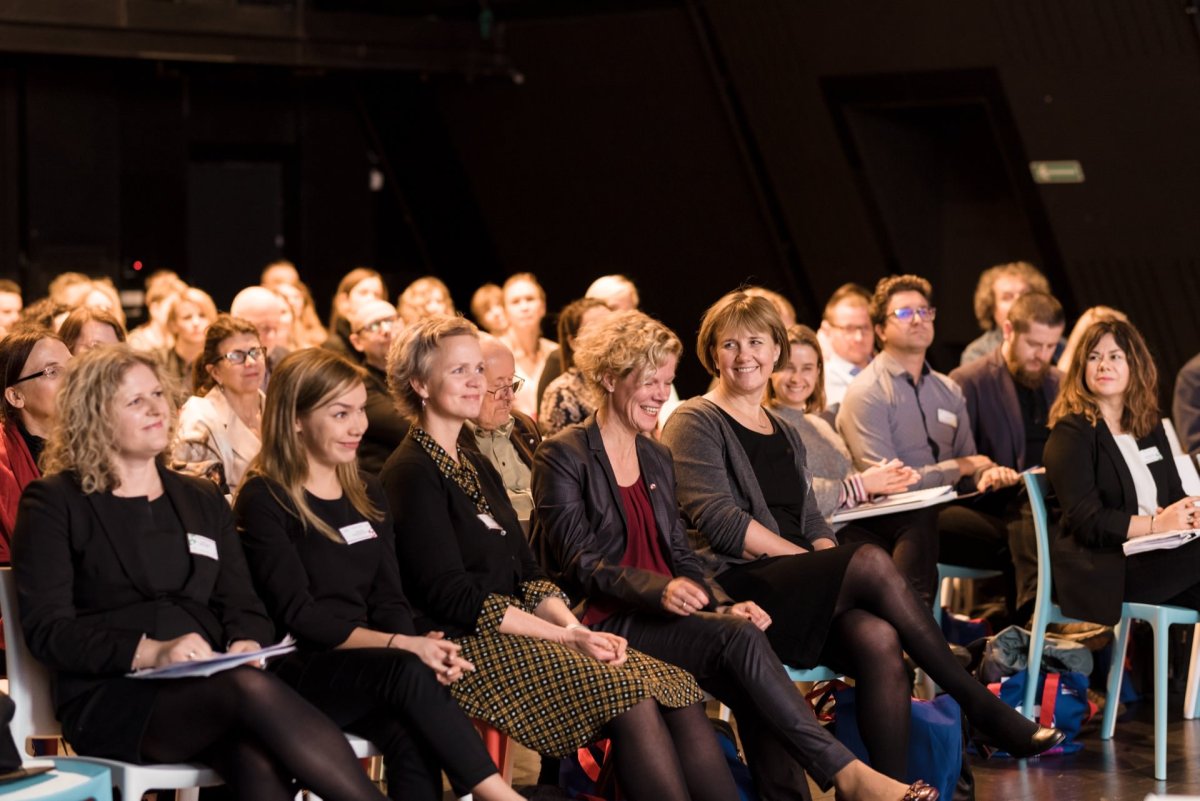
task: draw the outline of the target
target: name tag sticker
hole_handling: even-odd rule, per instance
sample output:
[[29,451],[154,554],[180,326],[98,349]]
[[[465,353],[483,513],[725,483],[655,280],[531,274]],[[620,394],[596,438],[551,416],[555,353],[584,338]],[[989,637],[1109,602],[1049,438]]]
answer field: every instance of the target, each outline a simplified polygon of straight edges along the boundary
[[490,514],[484,513],[478,513],[478,518],[488,529],[499,532],[503,537],[507,533]]
[[361,522],[343,527],[339,531],[344,540],[349,546],[366,540],[377,538],[377,534],[368,521],[362,521]]
[[187,536],[189,551],[192,554],[206,557],[215,560],[219,560],[217,545],[213,539],[201,535],[189,533]]
[[939,422],[947,425],[953,428],[957,428],[958,424],[958,418],[956,414],[948,410],[939,408],[937,412],[937,417]]
[[1162,460],[1163,458],[1162,454],[1156,446],[1151,446],[1144,449],[1139,452],[1140,457],[1144,464],[1148,465]]

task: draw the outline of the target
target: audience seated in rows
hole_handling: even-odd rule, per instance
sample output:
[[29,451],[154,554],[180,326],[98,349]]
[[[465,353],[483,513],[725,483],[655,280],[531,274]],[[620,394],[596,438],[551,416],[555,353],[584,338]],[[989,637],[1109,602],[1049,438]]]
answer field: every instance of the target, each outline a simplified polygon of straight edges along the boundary
[[612,311],[600,299],[584,298],[566,305],[558,315],[557,331],[559,347],[551,357],[562,371],[539,392],[540,404],[539,424],[544,435],[548,437],[571,425],[582,421],[594,411],[595,406],[585,382],[573,362],[574,341],[588,327],[607,317]]
[[365,409],[368,425],[358,449],[358,463],[361,470],[372,475],[377,475],[387,459],[407,434],[410,420],[398,411],[388,391],[386,373],[388,354],[393,340],[401,325],[395,307],[383,300],[368,300],[350,311],[350,343],[361,357],[365,371],[366,403]]
[[838,288],[827,302],[818,334],[825,364],[825,408],[831,410],[835,416],[850,383],[871,361],[875,352],[875,339],[869,312],[870,293],[858,284],[848,283]]
[[353,359],[355,351],[349,340],[350,331],[349,316],[356,308],[370,300],[386,300],[387,290],[381,275],[373,269],[362,267],[356,267],[345,275],[339,283],[334,295],[328,325],[328,337],[322,346]]
[[981,273],[974,295],[974,312],[983,334],[969,344],[962,353],[960,364],[965,365],[990,353],[1001,344],[1003,337],[1003,326],[1011,306],[1023,294],[1032,291],[1050,294],[1049,281],[1037,268],[1027,262],[1019,261],[994,266]]

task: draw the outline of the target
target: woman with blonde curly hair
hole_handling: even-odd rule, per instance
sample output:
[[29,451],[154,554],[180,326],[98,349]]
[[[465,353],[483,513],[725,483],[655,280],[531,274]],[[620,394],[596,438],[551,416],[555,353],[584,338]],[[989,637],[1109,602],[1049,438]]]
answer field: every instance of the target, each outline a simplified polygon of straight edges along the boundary
[[687,673],[627,648],[624,637],[590,630],[574,617],[560,590],[546,579],[530,551],[501,478],[486,457],[457,446],[464,421],[478,416],[485,387],[483,358],[476,327],[462,318],[438,317],[417,323],[393,343],[389,359],[389,386],[397,403],[415,416],[414,426],[381,471],[381,480],[395,519],[396,542],[405,588],[419,612],[417,629],[443,631],[477,669],[451,684],[451,694],[469,715],[484,719],[540,754],[565,757],[599,736],[612,737],[618,784],[632,801],[736,798],[736,790],[704,713],[699,688]]
[[66,737],[77,753],[138,763],[203,761],[213,765],[239,798],[284,801],[294,796],[293,777],[328,799],[376,799],[382,797],[366,778],[338,728],[271,674],[246,665],[208,677],[149,682],[124,676],[131,671],[208,658],[223,648],[230,653],[253,652],[273,639],[273,627],[251,585],[227,503],[211,484],[168,471],[162,458],[170,442],[175,410],[156,360],[123,344],[93,350],[74,361],[61,391],[61,422],[45,448],[45,476],[29,485],[21,501],[14,538],[14,568],[24,632],[33,655],[55,673],[55,707]]
[[1119,621],[1122,601],[1177,605],[1200,610],[1200,543],[1193,542],[1174,550],[1155,550],[1126,557],[1121,546],[1127,541],[1162,531],[1196,528],[1200,521],[1199,498],[1185,495],[1159,413],[1155,363],[1139,331],[1126,320],[1111,317],[1094,323],[1085,331],[1049,416],[1051,431],[1044,450],[1046,474],[1062,509],[1061,534],[1052,544],[1055,591],[1064,615],[1110,625]]

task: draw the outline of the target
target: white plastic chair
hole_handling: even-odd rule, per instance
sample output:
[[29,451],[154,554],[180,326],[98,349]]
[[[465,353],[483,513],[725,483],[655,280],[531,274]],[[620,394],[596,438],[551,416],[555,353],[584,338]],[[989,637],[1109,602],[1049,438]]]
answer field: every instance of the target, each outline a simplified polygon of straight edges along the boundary
[[[15,583],[10,567],[0,568],[0,613],[3,617],[6,649],[5,653],[10,694],[17,708],[10,729],[23,757],[28,755],[27,747],[29,738],[56,738],[61,736],[61,728],[52,707],[48,672],[30,655],[19,621]],[[120,790],[123,801],[138,801],[150,790],[176,790],[176,801],[197,801],[200,787],[220,785],[222,781],[213,769],[196,764],[173,764],[139,765],[105,759],[83,756],[75,759],[106,767],[111,771],[113,785]]]

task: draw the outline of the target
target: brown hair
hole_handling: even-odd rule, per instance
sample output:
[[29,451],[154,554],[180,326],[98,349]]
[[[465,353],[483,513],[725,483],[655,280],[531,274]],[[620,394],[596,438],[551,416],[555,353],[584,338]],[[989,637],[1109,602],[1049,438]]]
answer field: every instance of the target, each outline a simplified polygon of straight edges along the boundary
[[697,343],[697,355],[704,368],[714,377],[720,376],[715,355],[718,337],[727,330],[740,330],[769,333],[775,344],[780,347],[780,354],[773,367],[775,371],[788,363],[790,353],[787,333],[776,307],[768,298],[748,294],[741,289],[728,293],[707,309],[702,318]]
[[877,326],[883,326],[886,322],[888,307],[891,297],[899,292],[914,291],[922,294],[927,302],[931,302],[932,290],[930,282],[926,279],[916,275],[906,274],[885,277],[878,282],[870,303],[869,310],[872,323]]
[[204,347],[200,357],[196,359],[193,369],[193,394],[200,396],[206,394],[217,382],[206,367],[217,362],[221,358],[220,345],[225,339],[240,334],[251,334],[257,339],[258,335],[256,327],[248,321],[224,313],[219,315],[210,324],[206,331]]
[[[365,382],[366,371],[343,357],[326,349],[310,348],[295,352],[282,359],[273,371],[266,395],[262,419],[262,447],[247,471],[247,476],[261,475],[279,484],[290,503],[278,498],[282,506],[299,519],[304,530],[311,527],[330,540],[341,543],[343,538],[313,511],[305,496],[304,484],[309,476],[308,454],[296,432],[296,425],[305,416],[333,401],[336,397]],[[372,504],[355,461],[338,465],[334,471],[346,498],[361,515],[377,522],[383,520],[383,513]]]
[[350,271],[341,279],[334,294],[332,302],[329,323],[329,332],[331,336],[337,333],[337,326],[342,318],[337,307],[337,301],[340,295],[348,295],[355,286],[366,280],[374,278],[379,279],[383,290],[383,298],[387,298],[387,288],[380,273],[373,269],[365,267],[356,267]]
[[[789,344],[792,350],[797,346],[807,346],[813,349],[816,355],[817,375],[813,391],[805,403],[804,413],[818,413],[824,410],[826,405],[825,382],[825,371],[824,358],[819,339],[814,331],[806,325],[798,324],[789,327],[787,331]],[[767,401],[772,405],[778,405],[773,383],[769,381],[767,385]]]
[[557,332],[561,369],[564,373],[574,365],[574,349],[569,340],[578,335],[584,316],[591,308],[608,308],[604,302],[596,298],[588,298],[584,297],[571,302],[560,311],[557,320]]
[[534,274],[529,272],[520,272],[512,275],[507,278],[502,287],[502,291],[506,294],[508,289],[514,284],[523,281],[527,282],[533,285],[541,299],[545,304],[546,296],[544,289]]
[[995,328],[994,313],[995,309],[994,283],[1002,276],[1009,276],[1021,278],[1029,285],[1030,290],[1048,294],[1050,290],[1048,280],[1038,269],[1028,262],[1019,261],[994,266],[984,271],[980,276],[974,295],[974,312],[980,326],[985,332]]
[[109,325],[113,330],[118,342],[125,342],[127,338],[125,328],[116,316],[105,310],[91,307],[82,306],[75,309],[68,314],[59,328],[58,334],[73,355],[86,323],[91,322],[96,322]]
[[1124,351],[1129,370],[1128,384],[1124,395],[1121,422],[1122,429],[1139,439],[1148,435],[1160,421],[1157,397],[1157,370],[1148,348],[1140,332],[1130,322],[1119,319],[1105,319],[1092,324],[1084,333],[1074,358],[1062,382],[1058,397],[1050,411],[1048,423],[1052,427],[1060,420],[1070,414],[1081,414],[1094,426],[1102,417],[1095,395],[1086,383],[1086,367],[1091,353],[1105,335],[1111,335],[1119,348]]
[[[20,379],[32,351],[39,341],[49,339],[62,341],[58,335],[50,331],[32,327],[17,328],[0,340],[0,376],[4,382],[0,390],[6,390]],[[3,402],[0,406],[0,418],[4,421],[14,421],[18,419],[20,410],[10,404],[6,396],[0,393]]]
[[1038,291],[1031,291],[1018,298],[1011,307],[1007,319],[1016,333],[1027,333],[1033,323],[1053,328],[1065,325],[1065,315],[1060,302],[1050,294]]
[[871,299],[871,292],[857,283],[849,282],[836,289],[825,305],[823,313],[823,320],[831,321],[834,309],[843,302],[850,301],[863,307],[869,307]]

